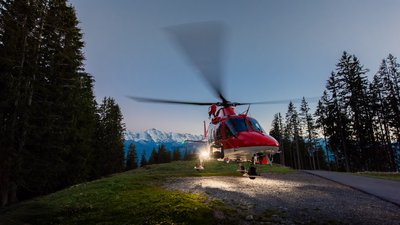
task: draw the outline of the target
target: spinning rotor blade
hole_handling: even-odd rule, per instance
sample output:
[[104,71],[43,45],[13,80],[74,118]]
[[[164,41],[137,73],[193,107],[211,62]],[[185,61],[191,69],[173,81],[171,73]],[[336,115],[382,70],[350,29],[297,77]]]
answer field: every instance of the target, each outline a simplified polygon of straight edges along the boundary
[[[193,66],[198,70],[200,74],[210,87],[214,93],[221,101],[217,102],[199,102],[183,101],[160,99],[126,96],[132,99],[141,102],[145,102],[171,104],[195,105],[204,106],[215,105],[225,107],[244,105],[259,104],[279,104],[293,102],[300,102],[302,98],[295,99],[252,102],[243,103],[237,102],[230,102],[224,97],[223,86],[222,88],[223,76],[222,69],[223,49],[225,41],[226,31],[221,23],[215,22],[198,22],[196,23],[184,24],[165,28],[178,47],[188,59]],[[312,99],[318,100],[320,97],[315,97],[306,99],[309,101]]]
[[144,98],[140,97],[126,96],[129,98],[135,100],[139,102],[146,102],[157,103],[174,104],[194,105],[205,106],[209,106],[213,104],[217,104],[215,102],[211,103],[211,102],[206,103],[202,102],[196,102],[184,101],[168,100],[162,99]]
[[218,98],[225,104],[228,102],[223,95],[222,80],[222,71],[221,64],[225,32],[223,25],[217,22],[196,22],[198,23],[193,23],[174,26],[166,28],[176,43],[194,66],[198,69],[200,73],[212,89]]
[[[263,101],[259,102],[241,103],[232,103],[236,105],[235,106],[241,105],[245,105],[262,104],[282,104],[291,102],[295,103],[297,102],[301,102],[303,98],[297,98],[295,99],[279,100]],[[320,97],[310,97],[308,98],[304,98],[309,102],[313,102],[319,100]]]

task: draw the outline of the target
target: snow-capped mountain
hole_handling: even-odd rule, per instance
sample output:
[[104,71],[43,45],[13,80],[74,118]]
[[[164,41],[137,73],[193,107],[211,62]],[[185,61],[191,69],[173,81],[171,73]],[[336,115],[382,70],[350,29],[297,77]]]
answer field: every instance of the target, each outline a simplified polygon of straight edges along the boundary
[[185,142],[186,140],[190,140],[199,141],[203,139],[203,135],[195,135],[186,133],[182,134],[183,133],[164,132],[154,128],[141,132],[137,132],[127,131],[124,133],[125,143],[125,153],[127,153],[129,144],[135,144],[138,156],[139,158],[143,151],[148,159],[153,148],[157,149],[159,145],[164,144],[169,151],[171,151],[177,148],[182,152],[186,149],[193,151],[200,147],[202,143]]
[[124,135],[125,135],[125,140],[127,141],[142,142],[146,142],[163,143],[176,142],[180,143],[185,141],[186,140],[194,140],[198,141],[203,139],[203,135],[195,135],[186,133],[182,134],[183,133],[164,132],[153,128],[142,132],[138,132],[126,131]]

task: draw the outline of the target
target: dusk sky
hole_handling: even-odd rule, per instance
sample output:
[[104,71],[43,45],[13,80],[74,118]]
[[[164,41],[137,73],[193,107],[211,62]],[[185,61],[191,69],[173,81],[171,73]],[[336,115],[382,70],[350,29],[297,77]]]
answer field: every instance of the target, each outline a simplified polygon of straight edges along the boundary
[[[254,1],[236,0],[98,0],[70,0],[71,4],[75,7],[86,45],[84,49],[86,71],[93,75],[95,80],[95,94],[99,102],[105,96],[114,97],[121,108],[127,129],[134,131],[141,131],[152,128],[167,131],[202,134],[202,120],[208,121],[208,107],[139,103],[127,98],[128,95],[144,97],[207,102],[218,100],[210,89],[171,41],[164,28],[172,25],[208,21],[219,21],[226,25],[229,34],[226,39],[223,63],[225,95],[230,101],[246,102],[276,100],[321,96],[330,73],[334,68],[343,51],[356,55],[364,66],[370,70],[369,78],[375,74],[382,59],[390,53],[400,58],[400,0],[344,0],[340,1],[306,0]],[[287,104],[279,105],[253,105],[250,110],[250,115],[258,120],[265,130],[269,131],[274,114],[280,112],[284,115],[287,110]],[[237,107],[236,112],[244,112],[246,107]]]

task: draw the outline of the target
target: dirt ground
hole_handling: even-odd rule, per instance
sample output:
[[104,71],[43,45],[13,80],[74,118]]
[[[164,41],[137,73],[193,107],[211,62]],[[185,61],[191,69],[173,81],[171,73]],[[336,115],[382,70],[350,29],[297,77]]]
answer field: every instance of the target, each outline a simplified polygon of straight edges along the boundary
[[[241,224],[396,224],[400,224],[400,207],[379,199],[375,197],[322,178],[300,172],[286,174],[266,174],[253,180],[246,177],[199,177],[171,178],[164,184],[168,188],[193,193],[201,193],[213,199],[217,199],[233,209]],[[222,212],[217,212],[215,216],[223,218],[230,215],[226,215]]]

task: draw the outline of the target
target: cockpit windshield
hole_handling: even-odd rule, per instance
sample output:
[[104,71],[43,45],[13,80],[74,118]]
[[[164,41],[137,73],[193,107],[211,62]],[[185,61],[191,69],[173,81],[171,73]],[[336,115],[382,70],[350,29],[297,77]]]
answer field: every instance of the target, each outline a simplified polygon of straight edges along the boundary
[[251,118],[246,119],[244,118],[231,118],[225,122],[226,127],[230,130],[232,134],[236,134],[240,132],[252,130],[257,131],[255,132],[265,133],[265,132],[258,122],[255,119]]
[[258,132],[265,133],[265,132],[261,126],[255,119],[251,118],[248,119],[248,120],[250,123],[253,129]]
[[255,119],[251,118],[231,118],[225,122],[226,127],[228,127],[232,134],[236,134],[240,132],[245,131],[253,130],[265,134],[264,128],[263,130],[261,126]]
[[232,118],[228,120],[227,120],[225,124],[234,134],[244,131],[248,131],[249,129],[249,128],[244,118]]

